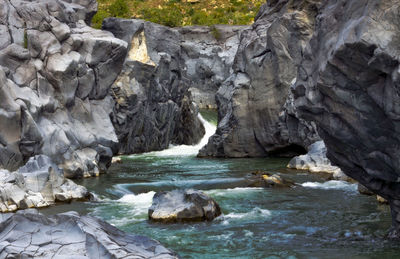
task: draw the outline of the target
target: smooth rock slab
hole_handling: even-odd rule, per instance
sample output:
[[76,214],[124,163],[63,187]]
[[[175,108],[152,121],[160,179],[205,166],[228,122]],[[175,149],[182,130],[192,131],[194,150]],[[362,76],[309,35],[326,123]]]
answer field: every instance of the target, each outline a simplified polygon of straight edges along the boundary
[[6,214],[0,217],[0,258],[115,258],[178,258],[177,254],[163,247],[159,242],[143,236],[128,234],[114,227],[107,223],[93,217],[87,216],[80,216],[75,212],[69,212],[48,217],[39,213],[35,210],[26,210],[13,214]]
[[222,214],[218,204],[209,196],[197,190],[175,190],[168,192],[157,192],[154,196],[152,206],[150,207],[148,212],[150,220],[164,222],[177,222],[210,221]]

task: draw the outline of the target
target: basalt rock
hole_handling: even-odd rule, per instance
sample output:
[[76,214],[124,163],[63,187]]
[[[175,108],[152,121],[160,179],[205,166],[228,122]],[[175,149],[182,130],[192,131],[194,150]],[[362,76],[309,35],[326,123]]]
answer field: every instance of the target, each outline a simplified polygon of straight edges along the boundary
[[5,170],[0,170],[0,212],[6,212],[35,207],[44,207],[53,204],[58,201],[63,202],[79,199],[90,199],[90,194],[85,187],[76,184],[70,180],[65,178],[62,170],[51,161],[49,157],[42,155],[30,158],[28,162],[22,167],[18,171],[12,172]]
[[87,216],[80,216],[75,212],[69,212],[46,217],[35,210],[27,210],[25,211],[20,211],[14,214],[4,214],[0,216],[0,258],[7,258],[111,258],[178,258],[177,254],[166,248],[156,241],[146,237],[126,233],[114,227],[107,223],[93,217]]
[[190,26],[178,28],[181,38],[181,54],[184,65],[186,67],[185,72],[186,76],[190,81],[190,90],[193,99],[200,108],[216,109],[217,105],[215,100],[215,96],[219,88],[222,84],[233,72],[232,66],[234,62],[236,52],[239,46],[241,32],[249,26],[238,26],[216,25],[214,26]]
[[69,177],[77,177],[97,175],[109,166],[114,148],[119,143],[108,115],[112,110],[112,99],[108,95],[110,88],[120,71],[126,54],[127,44],[123,41],[115,38],[111,33],[92,29],[87,24],[96,11],[97,3],[93,0],[60,1],[46,0],[0,0],[0,152],[0,167],[12,171],[26,163],[30,157],[41,154],[47,155],[64,170],[65,175]]
[[289,91],[296,78],[297,67],[301,60],[301,54],[306,44],[312,36],[318,8],[319,1],[311,1],[290,0],[288,1],[268,1],[261,9],[253,25],[241,33],[240,42],[233,66],[233,73],[221,86],[216,97],[218,108],[218,128],[216,133],[210,140],[207,146],[200,151],[200,156],[237,157],[255,157],[272,155],[291,156],[305,152],[307,147],[319,139],[312,123],[307,123],[296,116]]
[[395,0],[382,1],[376,0],[335,0],[325,1],[317,19],[316,30],[303,55],[303,60],[298,70],[296,86],[294,90],[295,104],[302,118],[316,123],[320,135],[327,147],[327,157],[345,173],[366,187],[389,201],[392,213],[393,225],[389,236],[400,238],[400,162],[399,158],[400,132],[400,95],[400,76],[399,72],[400,50],[399,38],[400,28],[399,17],[400,3]]
[[129,44],[129,51],[121,74],[113,85],[111,94],[114,100],[114,108],[111,117],[120,143],[119,148],[119,154],[138,153],[166,149],[171,144],[198,144],[205,132],[204,128],[198,117],[198,107],[193,103],[189,90],[189,81],[185,76],[185,68],[182,58],[181,36],[178,30],[140,20],[132,20],[109,18],[104,21],[102,28],[109,31]]
[[342,171],[339,167],[333,166],[329,160],[326,156],[327,149],[323,141],[318,141],[313,144],[309,146],[308,154],[302,155],[292,158],[287,166],[289,168],[303,170],[307,170],[314,173],[328,173],[332,174],[332,178],[338,180],[350,180]]
[[199,191],[193,190],[175,190],[168,192],[158,192],[154,195],[152,205],[148,210],[149,220],[167,223],[178,222],[205,221],[210,221],[222,214],[218,204],[209,196]]

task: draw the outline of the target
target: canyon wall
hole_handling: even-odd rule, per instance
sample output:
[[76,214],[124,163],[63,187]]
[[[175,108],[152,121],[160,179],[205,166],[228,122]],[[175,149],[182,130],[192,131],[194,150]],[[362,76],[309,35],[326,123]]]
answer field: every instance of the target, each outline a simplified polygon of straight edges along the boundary
[[258,157],[271,155],[292,156],[304,152],[309,145],[319,139],[313,123],[308,123],[297,117],[295,108],[292,104],[292,97],[289,89],[296,79],[297,66],[301,60],[301,53],[313,33],[318,1],[269,1],[261,9],[253,25],[242,32],[238,49],[233,64],[233,73],[221,86],[216,96],[218,107],[219,122],[216,134],[210,138],[208,145],[201,150],[199,156],[236,157]]
[[400,111],[399,93],[400,79],[399,72],[400,42],[399,38],[400,28],[400,2],[393,0],[384,1],[374,0],[335,0],[324,3],[317,20],[315,33],[305,50],[301,64],[298,70],[297,83],[293,92],[297,109],[302,118],[316,123],[320,135],[327,145],[327,157],[348,175],[389,201],[392,210],[393,228],[390,235],[398,238],[400,231],[400,169],[399,151]]
[[214,96],[220,85],[231,73],[234,56],[237,50],[240,32],[247,26],[217,26],[213,27],[199,26],[176,28],[171,28],[142,20],[107,18],[103,24],[103,29],[111,32],[117,37],[127,42],[129,46],[129,52],[121,74],[113,85],[111,93],[115,102],[112,118],[120,144],[119,154],[139,153],[168,148],[169,144],[185,144],[189,145],[198,143],[204,134],[204,128],[197,117],[199,108],[216,108]]

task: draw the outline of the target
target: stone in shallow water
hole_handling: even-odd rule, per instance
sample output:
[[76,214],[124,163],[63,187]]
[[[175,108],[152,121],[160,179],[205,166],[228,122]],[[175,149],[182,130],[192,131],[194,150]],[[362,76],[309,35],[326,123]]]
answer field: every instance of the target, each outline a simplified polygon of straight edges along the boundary
[[164,222],[177,222],[200,221],[210,221],[222,214],[218,204],[209,196],[197,190],[175,190],[168,192],[157,192],[154,196],[152,206],[150,207],[148,212],[150,220]]
[[176,254],[162,246],[159,242],[143,236],[128,234],[114,227],[107,223],[93,217],[87,216],[80,216],[75,212],[69,212],[48,217],[39,213],[35,210],[26,210],[13,214],[4,214],[0,219],[0,243],[1,249],[0,258],[101,258],[179,258]]
[[267,187],[291,187],[295,185],[295,183],[289,180],[283,178],[278,174],[268,175],[266,174],[261,176],[264,182],[264,186]]

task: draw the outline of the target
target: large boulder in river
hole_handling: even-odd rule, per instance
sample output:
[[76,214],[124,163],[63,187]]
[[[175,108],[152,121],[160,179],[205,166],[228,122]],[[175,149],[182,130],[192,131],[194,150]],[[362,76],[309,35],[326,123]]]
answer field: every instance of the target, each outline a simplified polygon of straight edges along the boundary
[[58,0],[28,0],[10,1],[0,0],[0,169],[15,170],[24,164],[30,157],[41,154],[49,156],[55,163],[63,168],[66,175],[70,177],[77,177],[97,175],[108,167],[118,141],[108,114],[112,111],[112,99],[108,94],[112,84],[120,72],[127,50],[127,43],[116,38],[111,33],[92,29],[87,24],[98,8],[95,0]]
[[12,214],[4,214],[0,216],[0,258],[77,258],[81,259],[88,258],[155,258],[179,258],[176,254],[162,246],[159,242],[146,237],[126,233],[114,227],[107,223],[93,217],[87,216],[80,216],[75,212],[69,212],[48,217],[41,214],[34,210],[27,210]]
[[399,18],[400,2],[396,0],[336,0],[325,1],[317,20],[316,31],[304,53],[302,62],[297,75],[297,82],[294,90],[295,104],[302,118],[316,123],[320,135],[327,147],[327,157],[345,173],[358,181],[363,185],[388,200],[392,211],[393,227],[390,237],[400,237],[400,123],[400,46],[399,41],[400,27]]
[[168,223],[173,222],[210,221],[222,214],[218,204],[209,196],[199,191],[193,190],[173,190],[175,191],[163,192],[157,192],[154,196],[152,206],[150,207],[148,212],[150,220]]
[[134,20],[110,18],[104,21],[103,29],[110,31],[128,43],[129,51],[124,64],[122,72],[113,85],[111,93],[114,100],[114,108],[111,116],[120,144],[118,150],[120,154],[131,154],[166,149],[171,144],[184,144],[188,145],[197,144],[206,132],[198,116],[198,107],[193,103],[189,90],[189,81],[185,76],[186,68],[182,59],[181,36],[177,30],[142,20]]
[[320,139],[311,122],[307,123],[297,118],[291,106],[290,86],[295,82],[297,67],[301,60],[301,54],[303,50],[313,33],[318,1],[312,0],[290,0],[288,1],[269,1],[263,5],[252,26],[241,33],[240,43],[233,66],[233,73],[221,86],[216,97],[218,108],[218,127],[215,135],[211,137],[207,146],[200,151],[200,156],[239,157],[255,157],[272,155],[291,156],[306,152],[307,146]]

